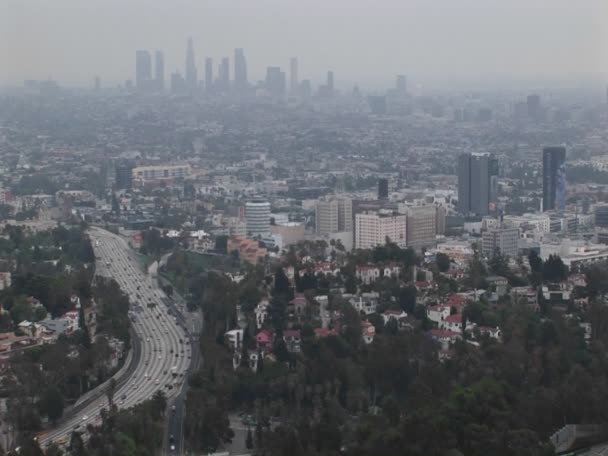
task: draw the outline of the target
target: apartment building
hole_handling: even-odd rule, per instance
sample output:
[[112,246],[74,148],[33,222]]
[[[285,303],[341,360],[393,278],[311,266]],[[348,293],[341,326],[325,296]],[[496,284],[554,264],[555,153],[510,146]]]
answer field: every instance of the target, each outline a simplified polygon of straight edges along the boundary
[[407,227],[407,216],[402,214],[398,214],[388,211],[380,211],[376,212],[366,212],[355,215],[355,248],[360,249],[368,249],[385,244],[387,239],[395,243],[401,247],[406,247]]

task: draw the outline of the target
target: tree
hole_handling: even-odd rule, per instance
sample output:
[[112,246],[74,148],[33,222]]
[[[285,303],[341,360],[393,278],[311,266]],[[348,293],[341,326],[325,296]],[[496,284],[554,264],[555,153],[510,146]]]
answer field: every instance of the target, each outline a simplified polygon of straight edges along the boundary
[[290,289],[289,280],[285,274],[283,268],[279,266],[275,272],[274,285],[274,291],[275,295],[279,294],[284,295],[288,294]]
[[416,306],[417,290],[416,286],[408,286],[399,289],[399,304],[402,309],[409,314],[413,314]]
[[543,262],[536,251],[531,250],[528,256],[528,260],[530,265],[531,275],[530,279],[533,285],[537,286],[541,284],[543,276]]
[[586,270],[587,291],[590,297],[594,298],[600,295],[602,295],[608,292],[608,271],[605,266],[593,266]]
[[550,255],[548,259],[544,262],[543,267],[543,277],[545,281],[554,282],[559,282],[567,278],[568,274],[568,268],[564,264],[559,255]]
[[493,254],[488,263],[489,268],[491,273],[495,275],[506,277],[510,275],[510,272],[508,264],[508,258],[504,255],[502,253],[497,247]]
[[70,449],[70,453],[74,456],[86,456],[87,452],[82,438],[78,432],[74,431],[71,436],[69,447]]
[[436,263],[438,268],[440,272],[446,272],[449,270],[451,261],[449,256],[446,254],[440,252],[436,254]]
[[64,407],[64,400],[63,396],[59,390],[55,387],[49,387],[45,392],[39,404],[41,413],[47,416],[52,422],[56,422],[63,415]]
[[61,456],[64,454],[60,447],[59,446],[55,444],[51,444],[47,449],[45,455],[46,456]]
[[116,389],[116,381],[114,377],[112,377],[109,381],[106,393],[108,400],[109,408],[112,409],[114,404],[114,396]]
[[253,448],[253,439],[252,432],[250,428],[248,428],[247,431],[245,443],[247,449],[250,450]]

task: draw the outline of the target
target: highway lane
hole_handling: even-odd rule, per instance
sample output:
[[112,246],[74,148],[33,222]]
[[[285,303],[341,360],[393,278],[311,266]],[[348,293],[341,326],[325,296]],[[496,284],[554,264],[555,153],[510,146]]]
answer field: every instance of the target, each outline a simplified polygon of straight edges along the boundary
[[[114,401],[119,408],[128,408],[152,397],[156,391],[162,390],[170,399],[178,394],[190,363],[191,350],[189,336],[182,326],[178,326],[174,311],[167,307],[167,298],[161,290],[155,287],[152,278],[143,272],[135,256],[130,250],[125,240],[118,236],[98,228],[93,228],[89,232],[97,259],[96,274],[114,278],[130,299],[131,305],[130,315],[134,330],[141,343],[141,351],[137,365],[125,382],[118,386],[114,395]],[[51,442],[69,438],[74,429],[84,432],[89,424],[100,424],[100,409],[109,407],[106,395],[102,393],[99,397],[88,404],[76,415],[66,420],[58,428],[39,437],[42,446],[48,446]]]
[[[172,400],[172,411],[167,420],[167,436],[165,440],[165,450],[167,454],[181,455],[184,451],[184,430],[186,407],[186,401],[188,386],[186,381],[179,395]],[[178,293],[174,290],[172,298],[168,304],[177,311],[180,319],[188,329],[190,336],[192,358],[188,373],[189,374],[199,367],[201,360],[199,342],[199,336],[202,332],[203,322],[202,313],[198,311],[189,312],[187,308],[186,303]],[[163,279],[158,279],[162,283]]]

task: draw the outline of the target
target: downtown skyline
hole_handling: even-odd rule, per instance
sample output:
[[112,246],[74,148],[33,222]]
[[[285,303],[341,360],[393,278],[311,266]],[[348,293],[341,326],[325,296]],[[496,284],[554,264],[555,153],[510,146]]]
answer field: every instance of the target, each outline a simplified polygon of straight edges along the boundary
[[[315,1],[305,6],[289,2],[262,0],[254,5],[242,5],[235,1],[202,3],[183,0],[147,8],[138,0],[122,5],[115,1],[100,2],[98,8],[80,6],[73,0],[61,0],[59,5],[71,6],[69,15],[62,14],[63,8],[49,8],[45,2],[4,2],[0,7],[0,59],[3,63],[0,85],[20,85],[24,79],[45,79],[50,77],[66,85],[89,86],[95,76],[100,76],[104,86],[117,84],[132,76],[132,49],[163,50],[167,74],[184,65],[183,42],[190,35],[196,45],[195,61],[200,75],[206,57],[232,57],[235,48],[245,48],[248,54],[249,80],[262,80],[267,66],[289,67],[289,58],[297,55],[301,69],[315,83],[322,83],[329,67],[336,71],[338,88],[392,83],[394,74],[407,74],[427,85],[436,82],[455,84],[462,80],[498,83],[504,80],[571,79],[608,72],[608,6],[594,0],[581,9],[564,0],[550,2],[553,8],[545,8],[546,0],[516,0],[496,9],[476,0],[467,0],[457,6],[443,0],[430,5],[419,0],[398,1],[386,0],[372,4],[371,0],[360,0],[349,7],[341,0],[330,3]],[[541,37],[537,32],[539,24],[547,24]]]

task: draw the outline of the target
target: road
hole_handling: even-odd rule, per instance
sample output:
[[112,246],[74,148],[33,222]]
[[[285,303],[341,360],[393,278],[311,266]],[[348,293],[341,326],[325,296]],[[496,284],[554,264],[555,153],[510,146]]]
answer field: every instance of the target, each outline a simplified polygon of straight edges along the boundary
[[[156,285],[156,280],[142,272],[135,256],[124,239],[107,231],[93,227],[89,233],[97,259],[96,266],[96,275],[114,278],[130,299],[131,307],[129,312],[137,344],[139,339],[139,352],[132,370],[127,373],[124,380],[118,383],[114,398],[116,404],[120,409],[128,408],[149,399],[159,390],[166,394],[170,403],[179,394],[192,358],[190,337],[179,316],[164,293]],[[85,432],[88,425],[96,425],[100,423],[100,409],[108,407],[108,400],[103,391],[81,408],[76,415],[64,420],[59,427],[38,437],[42,447],[47,447],[50,443],[64,440],[68,441],[73,430]],[[181,447],[181,442],[176,442],[177,450]]]
[[[170,300],[168,300],[168,304],[173,311],[178,316],[178,320],[187,331],[190,336],[191,356],[191,361],[188,374],[199,367],[201,361],[201,357],[199,345],[199,336],[202,332],[203,322],[202,313],[198,311],[189,312],[185,300],[174,290]],[[186,398],[188,386],[186,381],[179,394],[171,401],[170,405],[176,409],[168,416],[167,423],[167,435],[164,445],[166,454],[175,454],[180,455],[184,452],[183,439],[185,412],[186,414]],[[158,265],[154,265],[149,268],[149,272],[156,277]],[[159,285],[166,285],[170,283],[160,276],[157,276]],[[165,256],[165,263],[168,256]]]

